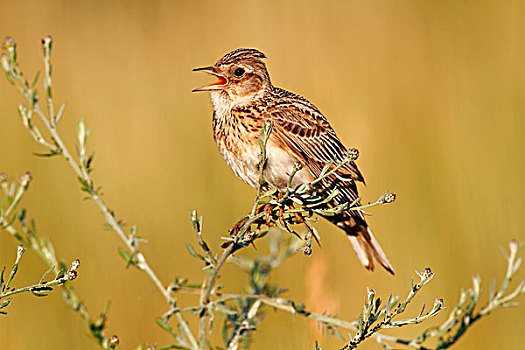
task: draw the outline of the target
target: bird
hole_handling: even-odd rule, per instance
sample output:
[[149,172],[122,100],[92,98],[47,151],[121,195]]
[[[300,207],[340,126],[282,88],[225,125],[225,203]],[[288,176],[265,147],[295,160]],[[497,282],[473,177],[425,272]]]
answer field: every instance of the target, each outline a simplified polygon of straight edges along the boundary
[[[254,188],[259,187],[259,164],[261,153],[259,141],[265,122],[273,123],[273,127],[266,144],[266,161],[263,171],[264,180],[270,185],[282,190],[287,188],[290,175],[298,164],[303,167],[293,176],[292,187],[310,182],[320,175],[326,164],[335,161],[342,161],[349,151],[342,143],[326,118],[315,105],[303,97],[273,85],[265,63],[266,55],[257,49],[247,48],[240,48],[226,54],[213,65],[194,69],[214,75],[219,81],[193,90],[192,92],[210,92],[213,109],[212,123],[214,138],[221,154],[235,175]],[[354,210],[347,210],[333,216],[324,217],[345,232],[362,265],[369,270],[374,270],[374,259],[389,273],[394,274],[393,267],[360,211]],[[318,184],[325,190],[338,190],[338,194],[334,199],[335,205],[359,203],[357,182],[364,182],[364,178],[354,161],[350,161],[340,168],[337,172]]]

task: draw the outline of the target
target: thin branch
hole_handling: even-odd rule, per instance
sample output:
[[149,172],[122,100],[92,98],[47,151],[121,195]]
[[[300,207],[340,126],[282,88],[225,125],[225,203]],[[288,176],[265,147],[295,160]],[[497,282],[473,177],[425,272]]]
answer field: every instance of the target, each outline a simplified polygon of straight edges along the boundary
[[[60,155],[65,159],[83,186],[83,189],[96,204],[102,212],[107,223],[113,230],[135,257],[135,266],[146,273],[163,296],[166,301],[170,306],[176,303],[175,299],[163,284],[148,263],[145,256],[138,249],[138,240],[126,233],[112,211],[101,197],[99,191],[94,187],[90,172],[89,165],[85,157],[85,143],[88,133],[82,120],[79,124],[79,141],[80,161],[78,162],[74,159],[58,133],[56,124],[59,119],[54,117],[53,106],[53,100],[51,92],[52,86],[50,56],[52,41],[51,37],[47,37],[42,40],[43,55],[45,68],[44,87],[47,97],[49,116],[46,116],[40,107],[37,93],[24,78],[21,72],[17,61],[16,44],[10,37],[3,43],[8,55],[2,55],[2,65],[8,78],[17,88],[26,99],[31,113],[36,113],[49,133],[52,142],[39,142],[49,149],[51,155]],[[183,331],[189,340],[193,349],[197,349],[198,345],[186,321],[178,311],[176,315]],[[34,136],[34,128],[28,123],[23,123],[37,141],[43,139]],[[27,110],[27,107],[23,106],[18,110]],[[60,115],[64,112],[62,108]]]

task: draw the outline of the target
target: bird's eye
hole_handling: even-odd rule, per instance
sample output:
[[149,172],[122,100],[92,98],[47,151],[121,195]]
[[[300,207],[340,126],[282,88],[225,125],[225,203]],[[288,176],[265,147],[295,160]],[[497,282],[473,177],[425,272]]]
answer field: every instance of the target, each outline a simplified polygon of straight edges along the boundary
[[242,68],[239,68],[235,69],[234,73],[237,77],[241,77],[245,72],[246,71]]

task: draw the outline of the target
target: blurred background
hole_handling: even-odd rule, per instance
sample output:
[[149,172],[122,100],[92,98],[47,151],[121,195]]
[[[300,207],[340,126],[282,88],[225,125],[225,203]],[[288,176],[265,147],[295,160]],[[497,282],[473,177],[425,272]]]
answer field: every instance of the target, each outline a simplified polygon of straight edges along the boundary
[[[214,80],[190,69],[211,64],[227,52],[240,47],[258,48],[267,54],[272,83],[307,97],[327,116],[345,145],[360,149],[359,165],[368,183],[360,188],[366,202],[375,200],[386,188],[398,194],[397,203],[372,209],[371,226],[396,269],[395,277],[379,269],[372,273],[363,270],[342,232],[322,221],[318,226],[323,238],[323,248],[316,248],[311,259],[298,254],[275,272],[271,280],[290,290],[285,296],[304,302],[312,311],[332,313],[353,321],[359,314],[367,286],[386,298],[390,292],[406,295],[413,272],[429,266],[437,275],[408,312],[415,314],[422,303],[431,304],[435,297],[443,298],[448,309],[426,326],[442,322],[458,299],[460,289],[470,287],[472,275],[480,274],[487,295],[489,278],[502,277],[506,262],[498,249],[512,239],[525,240],[525,164],[523,152],[525,145],[525,5],[523,1],[347,1],[343,2],[295,1],[218,2],[214,1],[0,1],[0,36],[16,38],[23,70],[29,78],[42,69],[40,39],[48,34],[53,36],[54,91],[56,103],[69,103],[59,130],[73,150],[76,123],[83,117],[91,130],[88,147],[96,152],[94,179],[103,188],[106,201],[125,222],[138,225],[140,235],[150,241],[141,247],[165,284],[175,276],[193,276],[192,281],[201,281],[201,265],[187,254],[183,242],[195,242],[187,212],[196,208],[204,217],[204,236],[216,250],[228,228],[250,209],[255,192],[234,176],[217,151],[211,132],[212,109],[208,94],[189,91]],[[168,345],[171,339],[154,322],[166,309],[164,300],[142,273],[128,268],[116,252],[122,243],[107,229],[93,202],[85,201],[73,174],[61,158],[42,159],[32,154],[44,151],[29,136],[16,113],[19,95],[3,77],[0,81],[0,170],[15,178],[30,170],[35,178],[23,203],[42,234],[53,242],[58,258],[81,260],[80,276],[73,284],[93,316],[99,314],[110,299],[111,309],[107,335],[118,334],[123,350],[141,343]],[[0,322],[1,349],[96,349],[84,322],[64,304],[59,292],[46,298],[37,300],[31,295],[18,295]],[[315,323],[278,312],[270,312],[254,337],[253,349],[313,349],[315,339],[327,350],[343,345],[341,341],[324,335]],[[472,328],[456,347],[460,349],[521,349],[525,320],[522,307],[498,310]],[[37,281],[46,269],[35,252],[25,254],[15,286]],[[0,231],[0,265],[12,266],[18,242]],[[230,291],[242,291],[247,275],[229,266],[220,282]],[[417,335],[419,326],[390,332],[402,336]],[[362,349],[380,348],[370,340]],[[184,298],[185,305],[197,299]]]

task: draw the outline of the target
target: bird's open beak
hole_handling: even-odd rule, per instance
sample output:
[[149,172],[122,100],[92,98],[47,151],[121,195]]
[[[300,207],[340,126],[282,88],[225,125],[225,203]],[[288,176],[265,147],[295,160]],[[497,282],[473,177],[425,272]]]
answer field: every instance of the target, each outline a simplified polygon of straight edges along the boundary
[[218,79],[219,80],[215,83],[194,89],[192,92],[206,91],[215,90],[219,90],[223,88],[228,82],[226,78],[224,76],[217,73],[213,71],[213,67],[209,66],[211,67],[206,67],[196,68],[191,71],[203,71],[210,74],[215,75]]

